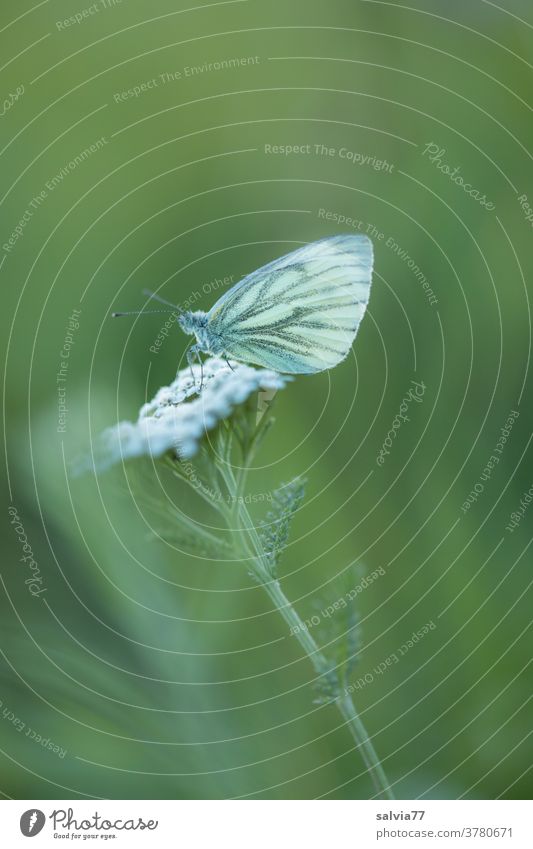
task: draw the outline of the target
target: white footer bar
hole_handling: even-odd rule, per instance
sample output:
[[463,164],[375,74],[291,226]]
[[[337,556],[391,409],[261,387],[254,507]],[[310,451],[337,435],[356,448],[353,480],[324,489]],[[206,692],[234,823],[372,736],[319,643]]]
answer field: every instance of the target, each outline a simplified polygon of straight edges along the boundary
[[[42,847],[78,844],[98,846],[195,847],[210,849],[226,845],[240,849],[310,849],[340,846],[364,849],[371,846],[408,847],[415,849],[447,847],[451,846],[532,848],[533,844],[533,804],[526,801],[301,801],[161,801],[157,800],[111,801],[1,801],[0,806],[1,845],[7,847],[29,846]],[[28,839],[34,837],[36,844],[29,844]]]

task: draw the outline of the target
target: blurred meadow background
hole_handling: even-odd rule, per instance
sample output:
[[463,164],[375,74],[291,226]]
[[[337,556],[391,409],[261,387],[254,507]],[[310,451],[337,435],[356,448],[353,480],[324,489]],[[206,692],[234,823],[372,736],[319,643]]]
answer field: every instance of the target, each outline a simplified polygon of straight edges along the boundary
[[[3,2],[0,14],[2,116],[0,120],[2,334],[4,341],[4,535],[1,580],[0,792],[7,798],[368,798],[373,788],[335,707],[314,704],[312,666],[244,565],[185,555],[169,540],[156,537],[157,517],[136,493],[160,499],[160,490],[191,512],[200,509],[147,461],[75,479],[70,466],[105,426],[136,417],[140,405],[174,377],[190,341],[174,326],[160,338],[166,315],[111,321],[111,311],[146,307],[143,287],[206,311],[232,281],[299,245],[337,232],[366,232],[375,242],[375,273],[369,310],[350,357],[334,371],[297,379],[276,398],[276,424],[263,446],[248,486],[255,518],[262,519],[275,486],[302,473],[308,491],[282,562],[282,586],[302,616],[308,619],[338,597],[337,580],[356,563],[360,582],[374,571],[380,576],[356,595],[362,637],[353,695],[398,798],[523,798],[531,795],[531,486],[530,278],[533,193],[531,174],[532,8],[528,2],[416,0],[414,4],[339,0],[318,4],[234,0],[205,4],[132,0]],[[413,381],[424,389],[392,436],[388,434]]]

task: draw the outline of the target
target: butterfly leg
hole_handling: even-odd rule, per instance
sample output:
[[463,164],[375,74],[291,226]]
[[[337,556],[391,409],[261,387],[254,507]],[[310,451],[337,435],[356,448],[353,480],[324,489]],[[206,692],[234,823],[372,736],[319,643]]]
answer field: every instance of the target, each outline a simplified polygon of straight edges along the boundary
[[191,377],[194,385],[195,383],[195,379],[193,369],[192,367],[198,354],[197,346],[193,345],[188,350],[186,354],[187,362],[191,372]]
[[197,354],[200,365],[201,370],[201,374],[200,387],[199,392],[201,392],[203,388],[203,361],[200,355],[199,351],[197,351]]
[[230,369],[231,371],[235,372],[235,370],[231,365],[227,357],[224,357],[224,359],[226,363]]

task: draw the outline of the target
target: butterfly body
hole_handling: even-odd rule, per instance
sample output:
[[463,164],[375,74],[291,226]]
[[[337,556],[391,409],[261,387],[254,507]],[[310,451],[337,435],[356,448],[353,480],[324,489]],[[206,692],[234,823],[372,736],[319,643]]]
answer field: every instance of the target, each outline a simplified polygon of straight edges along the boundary
[[200,311],[182,313],[179,319],[180,326],[187,334],[196,336],[196,344],[188,352],[189,363],[200,352],[251,363],[285,373],[314,373],[334,367],[347,356],[367,306],[370,293],[373,256],[371,241],[364,235],[345,235],[326,238],[310,244],[272,262],[245,277],[218,300],[208,313]]

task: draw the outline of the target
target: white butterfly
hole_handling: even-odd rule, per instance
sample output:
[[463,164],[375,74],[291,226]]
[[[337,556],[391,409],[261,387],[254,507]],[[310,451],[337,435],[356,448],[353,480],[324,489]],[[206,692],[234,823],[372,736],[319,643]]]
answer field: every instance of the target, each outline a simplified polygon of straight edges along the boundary
[[334,367],[347,356],[365,312],[370,293],[373,258],[372,242],[365,235],[339,235],[314,242],[274,261],[246,276],[221,297],[207,313],[202,311],[184,312],[178,320],[183,332],[196,336],[196,344],[188,350],[188,360],[191,364],[199,352],[259,365],[283,373],[313,373]]
[[[283,373],[314,373],[334,367],[347,356],[367,307],[370,293],[373,259],[372,242],[364,234],[328,237],[307,245],[272,262],[245,277],[221,297],[207,313],[200,311],[181,311],[178,321],[183,332],[196,337],[196,343],[186,353],[191,366],[200,353],[259,365]],[[157,295],[147,293],[161,302],[169,303]]]

